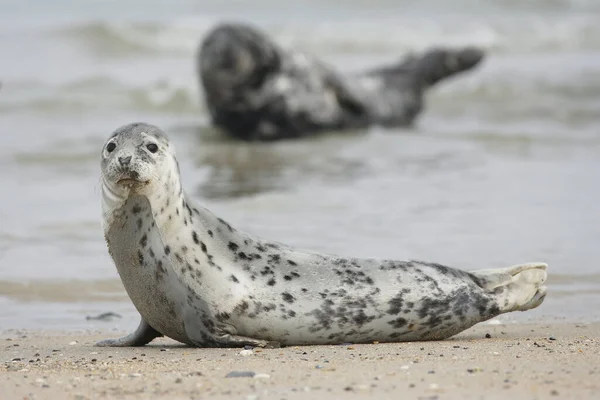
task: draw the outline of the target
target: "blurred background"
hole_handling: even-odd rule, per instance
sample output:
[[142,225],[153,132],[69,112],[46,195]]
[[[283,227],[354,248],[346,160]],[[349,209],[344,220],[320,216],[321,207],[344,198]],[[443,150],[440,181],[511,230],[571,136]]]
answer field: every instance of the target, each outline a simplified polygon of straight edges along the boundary
[[[532,260],[550,263],[550,292],[544,305],[532,312],[502,316],[504,321],[535,319],[600,320],[600,2],[593,0],[306,0],[292,4],[276,0],[233,1],[171,0],[88,1],[0,0],[0,292],[0,328],[66,329],[99,328],[131,329],[139,321],[108,255],[101,230],[99,167],[101,146],[115,128],[135,120],[157,124],[169,133],[177,148],[186,189],[200,203],[242,230],[300,247],[352,256],[428,260],[466,269],[496,268]],[[404,54],[437,45],[478,45],[487,49],[487,58],[480,67],[431,90],[424,113],[413,128],[339,133],[290,142],[247,144],[224,139],[211,129],[195,72],[195,52],[200,39],[213,25],[224,20],[249,21],[273,36],[278,43],[304,50],[346,73],[400,59]],[[112,322],[88,321],[86,316],[111,311],[124,317]]]

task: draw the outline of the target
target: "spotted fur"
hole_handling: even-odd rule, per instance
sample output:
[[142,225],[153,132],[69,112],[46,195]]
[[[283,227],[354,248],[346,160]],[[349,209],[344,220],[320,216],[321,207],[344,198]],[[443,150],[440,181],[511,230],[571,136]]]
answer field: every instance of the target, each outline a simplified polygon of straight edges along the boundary
[[[117,131],[108,142],[118,144],[110,154],[104,147],[102,154],[104,229],[109,252],[115,263],[128,294],[142,317],[140,329],[126,338],[104,340],[100,345],[124,346],[145,344],[155,336],[164,335],[193,346],[240,346],[246,344],[262,346],[274,341],[283,345],[353,342],[425,340],[445,338],[504,312],[529,309],[540,304],[544,297],[545,264],[527,264],[499,270],[468,272],[433,263],[353,258],[299,251],[283,244],[257,238],[239,230],[206,209],[195,205],[182,188],[174,148],[158,128],[147,124],[131,124]],[[148,143],[158,143],[159,151],[152,153],[148,151]],[[119,161],[131,156],[125,166]]]

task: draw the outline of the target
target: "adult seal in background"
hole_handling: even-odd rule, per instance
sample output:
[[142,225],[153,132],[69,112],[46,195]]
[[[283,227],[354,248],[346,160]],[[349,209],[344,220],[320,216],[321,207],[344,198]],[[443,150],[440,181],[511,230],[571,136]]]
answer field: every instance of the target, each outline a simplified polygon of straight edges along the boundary
[[372,125],[391,127],[410,125],[421,111],[426,91],[438,82],[473,68],[480,63],[484,55],[482,50],[470,47],[461,49],[433,48],[419,55],[412,55],[395,64],[350,75],[344,75],[316,59],[298,52],[284,50],[262,32],[251,26],[239,23],[224,23],[216,26],[202,39],[197,56],[197,72],[203,89],[205,101],[214,124],[233,137],[246,140],[274,140],[305,136],[316,132],[365,128]]
[[545,296],[546,265],[541,263],[523,264],[507,268],[468,272],[433,263],[352,258],[301,251],[280,243],[264,240],[243,232],[193,202],[183,189],[178,164],[173,145],[159,128],[141,122],[120,127],[108,140],[101,151],[103,227],[108,248],[127,292],[142,317],[138,330],[129,336],[99,342],[103,346],[141,346],[162,335],[193,346],[265,346],[269,344],[293,345],[432,340],[447,338],[480,322],[506,312],[528,310],[541,304]]

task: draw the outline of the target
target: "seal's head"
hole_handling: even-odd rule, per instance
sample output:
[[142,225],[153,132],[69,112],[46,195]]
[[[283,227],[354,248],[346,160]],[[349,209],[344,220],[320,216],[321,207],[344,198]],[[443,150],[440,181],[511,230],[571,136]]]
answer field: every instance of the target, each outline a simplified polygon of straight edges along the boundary
[[149,195],[158,188],[159,184],[165,184],[173,176],[166,176],[168,171],[172,171],[173,163],[176,163],[174,149],[164,132],[155,126],[143,123],[131,123],[117,129],[103,146],[101,154],[101,163],[103,187],[117,197],[125,198],[132,194]]
[[198,55],[198,70],[204,90],[206,96],[210,98],[208,104],[215,105],[239,101],[247,91],[259,90],[267,79],[278,71],[281,65],[280,50],[275,43],[260,31],[248,25],[240,23],[221,23],[208,33],[200,44]]

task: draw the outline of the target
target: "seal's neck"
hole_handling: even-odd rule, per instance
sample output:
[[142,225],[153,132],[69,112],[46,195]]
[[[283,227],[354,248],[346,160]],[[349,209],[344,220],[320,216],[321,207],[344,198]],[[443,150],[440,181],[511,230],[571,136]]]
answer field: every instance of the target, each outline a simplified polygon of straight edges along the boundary
[[122,207],[126,203],[128,196],[128,190],[120,187],[107,181],[105,177],[102,177],[102,198],[101,202],[103,215],[102,222],[103,229],[106,234],[112,224],[122,211]]
[[124,215],[125,211],[124,207],[130,198],[137,196],[141,196],[146,197],[151,207],[152,215],[155,220],[159,224],[172,213],[176,213],[177,207],[181,208],[181,203],[185,198],[180,179],[179,166],[174,158],[169,157],[163,161],[169,164],[163,166],[166,173],[160,175],[145,186],[133,187],[126,187],[110,182],[104,176],[102,179],[102,196],[103,226],[105,234],[113,223]]

